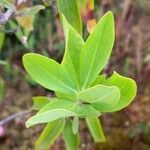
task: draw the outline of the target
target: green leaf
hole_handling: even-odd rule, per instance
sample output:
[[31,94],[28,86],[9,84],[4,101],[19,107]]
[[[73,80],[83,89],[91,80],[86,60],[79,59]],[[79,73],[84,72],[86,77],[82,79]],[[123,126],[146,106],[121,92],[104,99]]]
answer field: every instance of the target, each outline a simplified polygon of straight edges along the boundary
[[[91,103],[95,103],[97,102],[102,105],[115,105],[118,101],[120,97],[120,92],[118,88],[114,86],[97,85],[96,85],[95,87],[92,87],[85,90],[81,92],[77,95],[77,99],[82,101],[84,102]],[[101,106],[103,107],[105,106]]]
[[59,135],[63,130],[64,129],[65,121],[64,119],[60,119],[58,120],[53,121],[49,123],[48,123],[38,139],[37,140],[35,144],[35,150],[48,150],[53,143]]
[[1,51],[4,43],[5,37],[5,36],[4,32],[0,32],[0,53]]
[[93,108],[94,107],[89,104],[80,104],[76,105],[73,105],[75,106],[71,108],[72,111],[78,114],[77,116],[82,118],[95,116],[99,116],[102,114],[97,110]]
[[102,127],[101,126],[100,122],[98,118],[99,117],[88,117],[87,119],[86,117],[86,122],[90,131],[93,138],[95,142],[105,142],[105,138]]
[[68,150],[77,150],[79,145],[79,135],[78,134],[74,134],[72,130],[72,121],[68,120],[67,119],[63,132],[63,138],[64,138],[67,149]]
[[79,117],[74,117],[72,123],[72,130],[74,134],[77,134],[79,127]]
[[85,44],[82,38],[72,27],[67,21],[64,17],[63,15],[62,17],[63,23],[65,28],[66,28],[68,29],[65,29],[66,34],[66,45],[65,52],[62,62],[62,66],[67,70],[69,74],[72,78],[72,79],[75,83],[76,84],[77,84],[79,90],[79,82],[78,84],[79,78],[79,72],[80,58],[81,50],[84,44]]
[[64,15],[68,21],[75,29],[81,36],[82,34],[82,23],[80,14],[78,5],[77,0],[57,0],[58,8],[60,14],[64,14]]
[[76,95],[76,91],[73,89],[75,88],[70,77],[64,68],[59,64],[53,60],[41,55],[37,54],[29,53],[30,54],[25,54],[23,57],[23,63],[26,70],[33,79],[35,81],[44,87],[51,90],[57,91],[63,93],[69,94]]
[[2,7],[10,9],[12,6],[12,5],[9,1],[5,0],[0,0],[0,7]]
[[81,53],[80,64],[80,80],[82,87],[82,89],[84,89],[90,86],[94,81],[98,75],[102,70],[105,66],[109,59],[114,42],[115,35],[114,26],[114,20],[112,12],[108,12],[102,17],[96,26],[93,31],[88,38],[85,45],[84,45]]
[[49,103],[50,103],[51,100],[54,100],[54,98],[49,98],[45,96],[36,96],[32,98],[34,103],[34,108],[35,110],[39,110],[45,106]]
[[67,100],[58,99],[53,101],[52,101],[42,109],[38,112],[38,114],[41,113],[54,109],[60,109],[58,108],[65,109],[70,111],[74,111],[72,112],[76,113],[76,116],[82,117],[93,116],[99,116],[100,114],[100,112],[93,108],[91,105],[87,104],[80,104],[79,102]]
[[91,87],[96,86],[98,84],[100,84],[106,80],[106,75],[104,74],[101,75],[100,74],[92,84]]
[[26,125],[27,128],[37,124],[43,123],[47,123],[58,119],[68,117],[77,116],[77,114],[72,111],[60,108],[56,108],[58,109],[53,109],[45,112],[39,113],[38,113],[34,116],[27,120]]
[[121,93],[121,96],[117,104],[110,109],[109,112],[112,112],[120,110],[127,106],[132,102],[136,95],[137,89],[137,87],[135,81],[129,78],[124,77],[115,72],[114,72],[112,76],[109,78],[103,83],[101,84],[104,84],[108,86],[115,86],[119,88]]
[[72,101],[66,100],[58,100],[60,99],[52,101],[39,111],[36,115],[32,117],[26,122],[26,126],[29,127],[34,125],[37,124],[50,122],[56,120],[60,118],[71,117],[76,117],[74,116],[82,117],[95,116],[99,116],[100,114],[100,112],[96,110],[91,106],[87,104],[79,104]]
[[4,83],[2,79],[0,77],[0,101],[3,99],[4,95]]

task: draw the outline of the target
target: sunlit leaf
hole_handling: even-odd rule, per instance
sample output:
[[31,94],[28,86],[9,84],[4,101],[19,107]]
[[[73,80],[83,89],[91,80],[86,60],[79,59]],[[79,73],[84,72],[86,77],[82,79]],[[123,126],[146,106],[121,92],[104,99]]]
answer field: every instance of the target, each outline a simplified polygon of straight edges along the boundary
[[84,89],[90,86],[95,79],[105,66],[107,63],[110,56],[111,52],[114,42],[114,37],[115,33],[114,28],[114,21],[113,14],[110,12],[108,12],[102,17],[96,26],[93,31],[88,38],[85,45],[84,45],[81,53],[80,64],[80,81],[83,89]]
[[101,84],[104,84],[108,86],[115,86],[119,88],[121,93],[121,96],[117,104],[110,109],[109,112],[117,111],[122,109],[127,106],[132,102],[136,95],[137,89],[137,87],[135,81],[129,78],[125,77],[122,76],[115,72],[114,72],[112,76],[109,78],[103,83]]
[[75,89],[74,91],[74,86],[71,79],[70,78],[68,74],[64,68],[59,64],[53,60],[46,57],[38,54],[34,54],[30,53],[31,54],[25,54],[23,57],[23,63],[26,70],[33,79],[35,81],[43,86],[48,89],[53,90],[64,93],[68,94],[72,94],[75,95],[76,93]]
[[120,91],[117,87],[113,86],[97,85],[94,87],[92,87],[81,92],[77,95],[77,99],[78,99],[84,102],[92,103],[92,106],[101,112],[109,110],[109,108],[110,108],[115,105],[118,101],[120,97]]

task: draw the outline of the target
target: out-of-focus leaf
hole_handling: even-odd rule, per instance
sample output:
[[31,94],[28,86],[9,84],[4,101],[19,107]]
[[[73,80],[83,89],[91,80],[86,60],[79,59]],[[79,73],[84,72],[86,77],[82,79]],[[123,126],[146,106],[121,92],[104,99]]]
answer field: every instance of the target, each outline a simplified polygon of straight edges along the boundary
[[76,134],[73,133],[72,128],[72,121],[68,120],[67,119],[63,132],[63,138],[64,138],[67,149],[68,150],[77,150],[79,145],[79,137],[78,133]]
[[26,16],[35,15],[37,13],[41,10],[45,9],[46,8],[42,5],[38,5],[33,7],[27,8],[25,8],[19,11],[18,13],[22,15],[22,16]]
[[62,131],[64,129],[65,121],[64,119],[60,119],[58,120],[53,121],[49,123],[48,123],[38,139],[37,140],[35,144],[35,150],[48,150],[55,140],[59,135]]
[[103,84],[107,85],[108,86],[115,86],[119,88],[121,93],[121,96],[117,104],[110,109],[109,112],[117,111],[122,109],[130,104],[133,100],[136,95],[137,89],[137,87],[135,81],[129,78],[124,77],[115,72],[114,72],[112,76],[102,83]]
[[98,118],[99,117],[88,117],[87,119],[86,117],[86,122],[90,131],[93,138],[95,142],[104,142],[105,140],[105,138],[102,127],[101,126],[100,122]]
[[79,117],[74,117],[72,123],[72,129],[74,134],[77,134],[79,127]]
[[4,95],[4,83],[2,79],[0,77],[0,101],[3,99]]
[[94,0],[78,0],[80,8],[80,9],[82,16],[83,19],[87,26],[87,28],[88,32],[89,32],[91,33],[96,25],[96,19],[94,17]]
[[73,89],[77,89],[74,86],[70,77],[64,68],[59,64],[53,60],[44,56],[38,54],[28,53],[30,54],[25,54],[23,57],[23,63],[26,70],[33,79],[38,83],[48,89],[63,93],[69,94],[76,95],[76,91]]
[[84,45],[81,53],[80,62],[80,80],[82,87],[82,89],[84,89],[90,86],[94,81],[98,75],[102,70],[105,66],[110,56],[114,42],[115,33],[114,28],[114,20],[112,12],[107,12],[100,20],[94,29],[94,30],[90,35],[87,40],[85,45]]
[[16,17],[16,19],[20,25],[24,28],[29,31],[32,31],[33,30],[34,16],[32,15],[28,16],[26,16]]
[[0,7],[6,8],[10,9],[12,6],[12,5],[9,1],[5,0],[0,0]]
[[55,98],[49,98],[45,96],[36,96],[32,98],[34,103],[34,109],[39,110],[48,104],[51,100],[55,100]]
[[4,43],[5,37],[5,36],[4,32],[0,32],[0,53],[1,51]]
[[77,0],[57,0],[58,8],[60,14],[64,14],[64,15],[68,21],[75,29],[81,36],[82,34],[82,23],[80,14],[78,5]]

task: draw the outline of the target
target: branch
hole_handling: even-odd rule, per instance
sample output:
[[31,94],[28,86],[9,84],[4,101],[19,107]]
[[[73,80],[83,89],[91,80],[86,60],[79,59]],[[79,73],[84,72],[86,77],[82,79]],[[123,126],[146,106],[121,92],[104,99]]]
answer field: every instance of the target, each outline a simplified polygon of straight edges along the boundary
[[19,117],[23,117],[24,116],[32,111],[32,109],[28,110],[27,110],[20,112],[19,112],[8,117],[0,121],[0,126],[2,126],[15,119]]

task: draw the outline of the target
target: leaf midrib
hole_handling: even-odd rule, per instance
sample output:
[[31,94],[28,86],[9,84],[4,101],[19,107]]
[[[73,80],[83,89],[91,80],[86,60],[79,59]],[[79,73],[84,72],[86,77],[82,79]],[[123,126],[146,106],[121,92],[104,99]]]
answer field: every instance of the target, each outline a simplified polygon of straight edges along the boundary
[[[92,64],[90,67],[89,71],[87,75],[87,77],[83,85],[83,89],[84,89],[86,85],[88,80],[90,77],[90,73],[91,73],[94,62],[95,59],[92,59],[91,65]],[[96,50],[94,53],[94,57],[92,58],[95,58],[99,44],[98,45],[97,43]],[[100,40],[102,35],[102,31],[99,37],[98,42],[99,43]],[[102,25],[102,28],[104,28],[105,21]]]
[[[44,72],[49,76],[50,76],[60,83],[61,84],[65,86],[65,87],[69,89],[75,93],[76,93],[76,90],[72,88],[66,84],[62,81],[57,79],[56,77],[45,70],[41,67],[37,65],[33,62],[31,63],[34,64],[36,66],[41,70],[43,70],[43,72]],[[63,68],[62,67],[62,69],[63,69]],[[60,79],[61,79],[61,78],[60,77]],[[70,79],[69,78],[69,80],[70,80]]]

